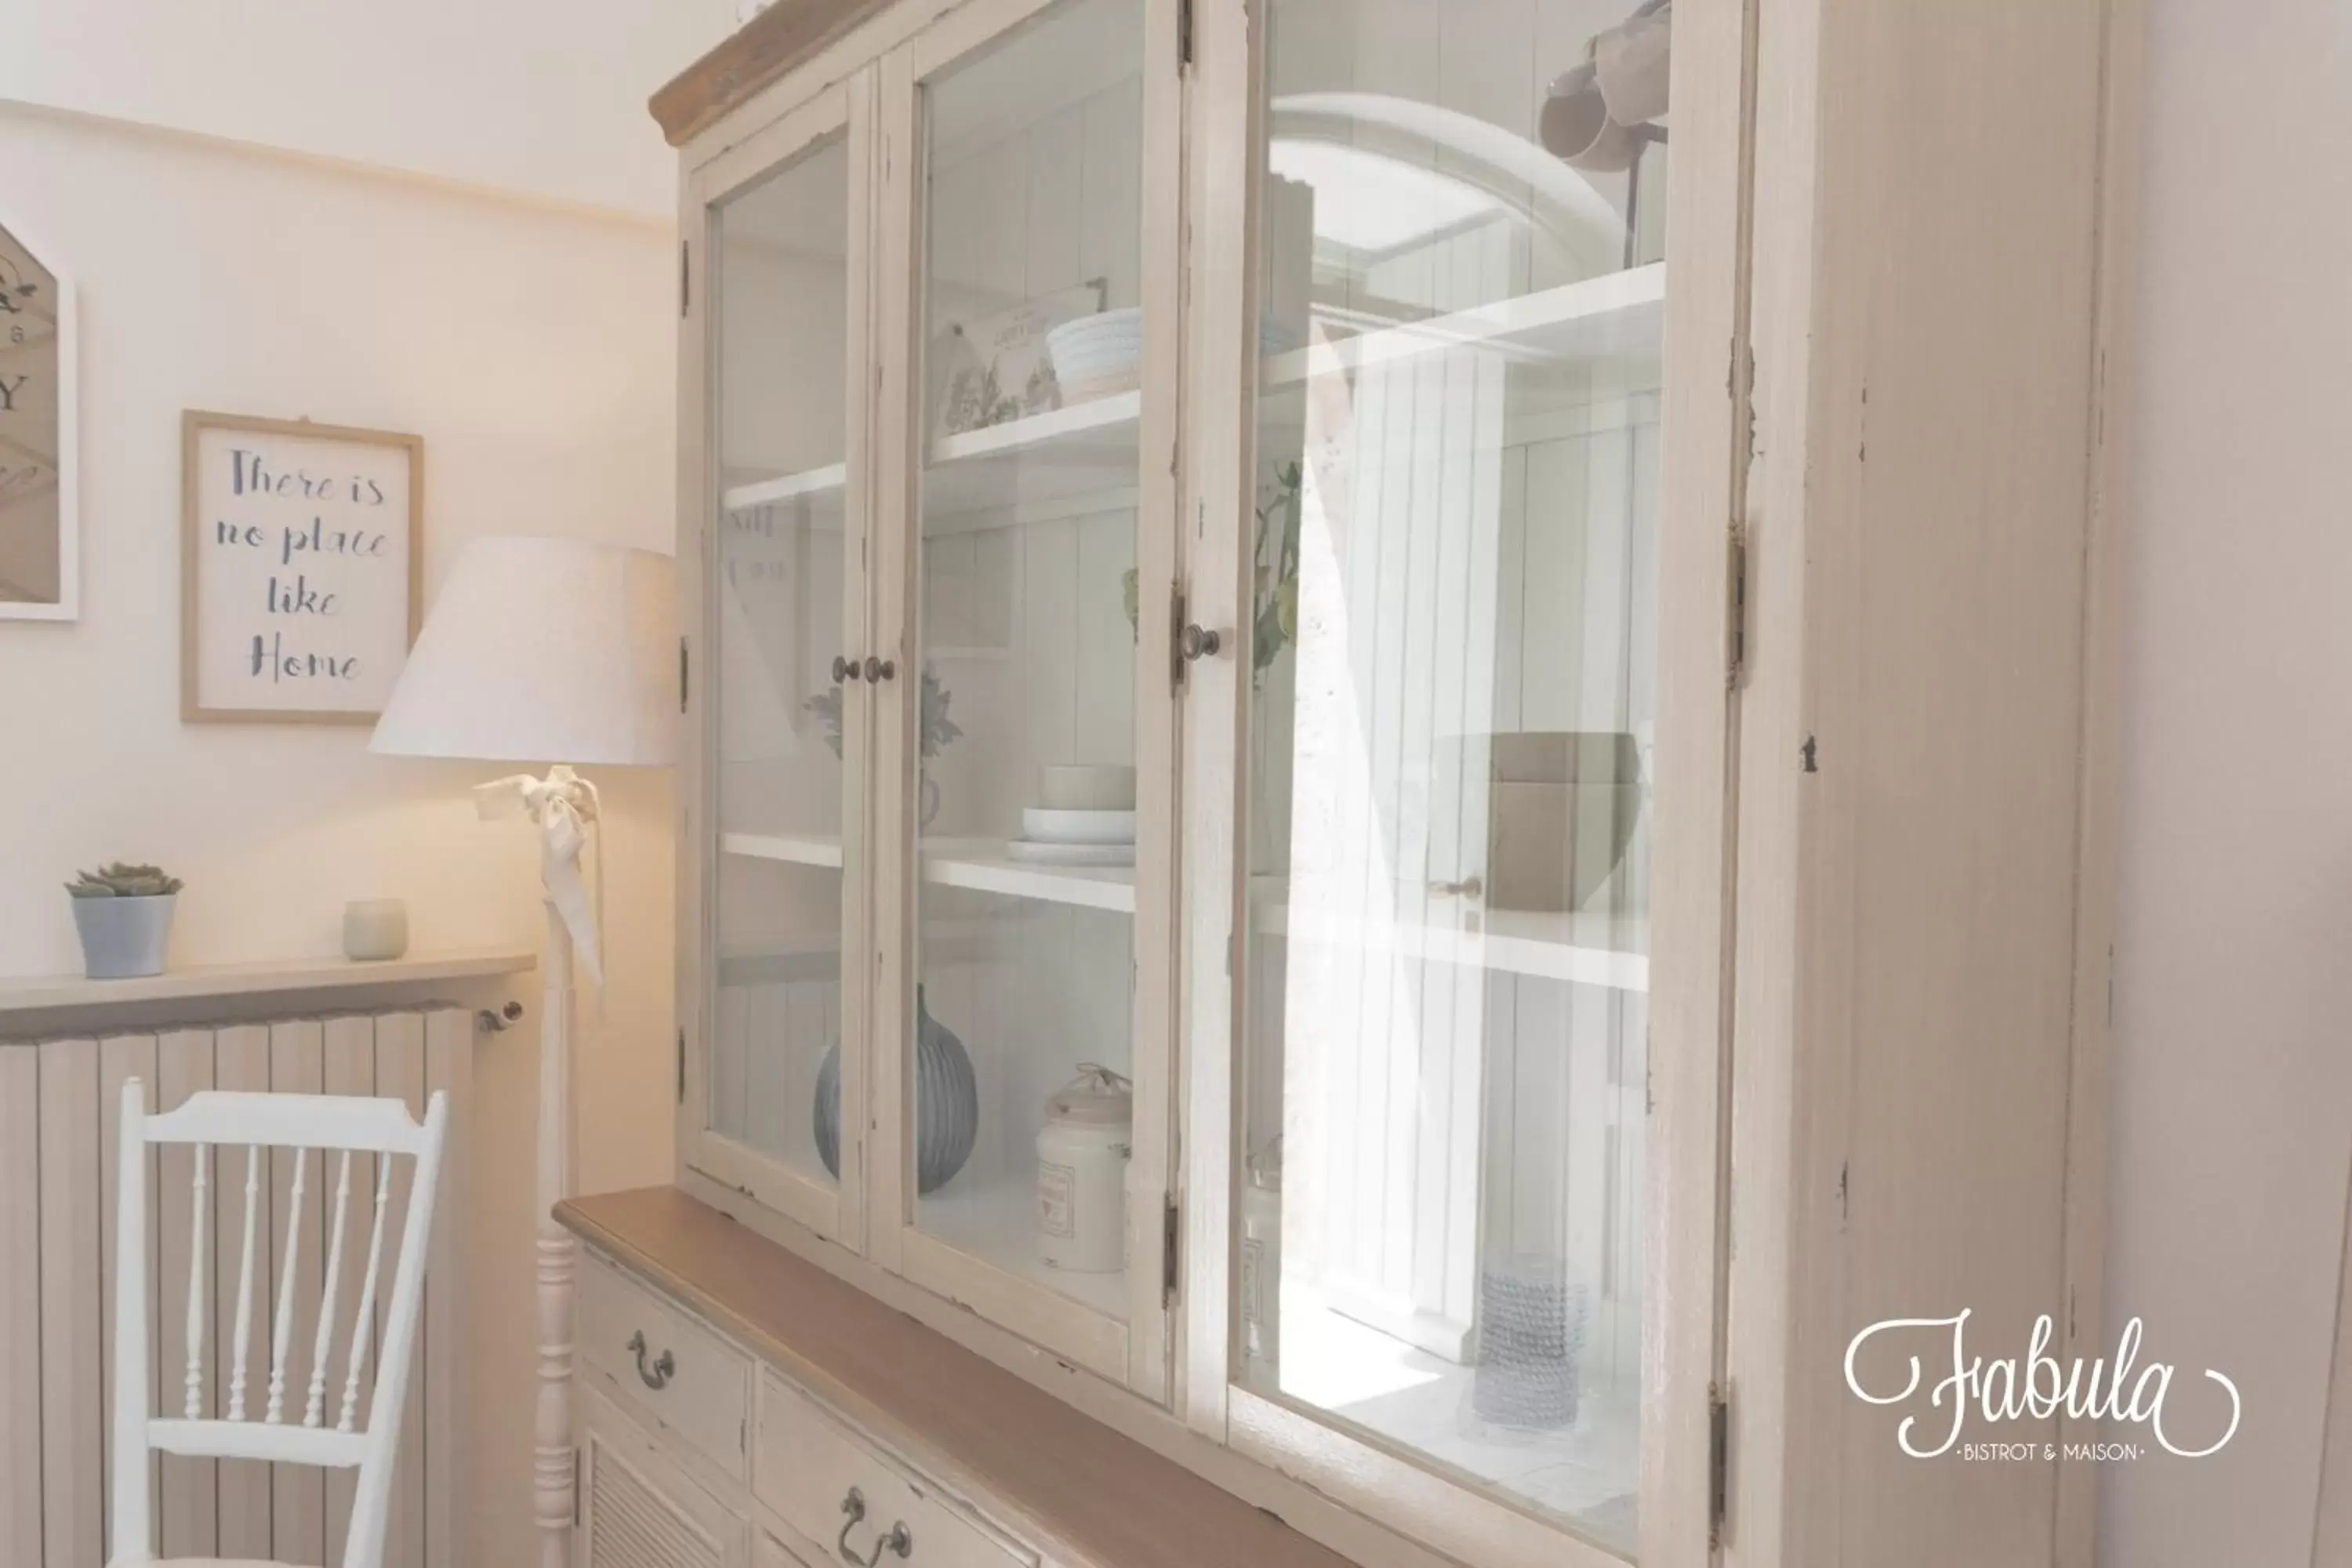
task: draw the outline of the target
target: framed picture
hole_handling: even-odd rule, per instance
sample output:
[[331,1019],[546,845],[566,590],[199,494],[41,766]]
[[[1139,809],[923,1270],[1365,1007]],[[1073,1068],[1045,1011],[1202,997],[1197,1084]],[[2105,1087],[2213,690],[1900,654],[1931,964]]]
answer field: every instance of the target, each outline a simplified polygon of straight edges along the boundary
[[397,679],[421,621],[423,440],[415,435],[191,411],[183,419],[184,482],[182,710],[184,721],[373,723]]
[[35,250],[16,230],[0,226],[0,619],[70,620],[78,615],[79,576],[76,481],[78,353],[73,283],[49,252]]

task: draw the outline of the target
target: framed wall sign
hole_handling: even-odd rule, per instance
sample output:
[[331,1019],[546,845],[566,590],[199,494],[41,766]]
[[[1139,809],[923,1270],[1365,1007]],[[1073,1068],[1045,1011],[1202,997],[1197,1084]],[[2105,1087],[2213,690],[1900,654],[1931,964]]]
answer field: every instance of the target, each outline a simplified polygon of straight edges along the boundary
[[78,612],[78,538],[75,478],[77,349],[72,282],[51,254],[35,251],[16,230],[0,226],[0,619],[72,619]]
[[191,410],[184,414],[184,484],[182,716],[187,721],[373,723],[389,697],[421,621],[423,440],[415,436],[291,421],[248,418]]

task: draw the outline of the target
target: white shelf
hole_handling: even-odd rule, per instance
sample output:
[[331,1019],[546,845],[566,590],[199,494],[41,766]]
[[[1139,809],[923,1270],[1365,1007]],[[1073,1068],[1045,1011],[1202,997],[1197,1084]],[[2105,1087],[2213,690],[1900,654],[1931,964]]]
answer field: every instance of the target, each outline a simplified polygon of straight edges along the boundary
[[980,1184],[967,1172],[918,1201],[916,1227],[934,1239],[998,1268],[1042,1285],[1110,1318],[1125,1321],[1129,1304],[1125,1272],[1081,1273],[1049,1267],[1039,1258],[1034,1221],[1036,1195],[1034,1183]]
[[845,486],[845,464],[836,463],[817,468],[726,488],[721,494],[721,509],[730,514],[769,504],[807,497],[817,497],[841,491]]
[[[1131,914],[1134,910],[1133,868],[1081,868],[1049,866],[1014,860],[1006,854],[1003,839],[925,839],[920,847],[923,880],[927,883]],[[733,855],[839,870],[843,863],[839,841],[830,837],[730,833],[721,836],[722,850]]]
[[1368,918],[1353,913],[1307,911],[1276,903],[1258,910],[1256,930],[1291,939],[1641,993],[1649,990],[1648,957],[1640,948],[1646,936],[1646,921],[1589,912],[1554,913],[1485,910],[1476,930]]
[[[1286,905],[1280,879],[1253,879],[1255,929],[1261,933],[1638,993],[1649,991],[1646,921],[1598,912],[1484,911],[1477,929],[1366,919],[1355,914],[1305,913]],[[923,881],[931,884],[1129,914],[1135,910],[1134,868],[1055,867],[1011,859],[1002,839],[927,839],[921,847]],[[830,837],[731,833],[722,837],[722,848],[730,854],[837,870],[843,866],[839,842]]]
[[1044,504],[1084,495],[1131,493],[1138,485],[1139,460],[1138,433],[1142,394],[1136,390],[946,437],[931,446],[923,481],[923,504],[927,517]]
[[328,957],[183,967],[152,976],[98,981],[77,975],[0,980],[0,1018],[11,1014],[93,1009],[129,1005],[187,1002],[301,993],[307,994],[488,979],[528,972],[536,965],[536,954],[528,949],[482,949],[415,953],[400,959],[367,963]]
[[1664,285],[1664,264],[1655,263],[1455,312],[1266,357],[1262,378],[1265,386],[1291,386],[1315,376],[1408,359],[1444,349],[1478,345],[1527,361],[1559,362],[1657,354],[1661,344]]
[[843,852],[838,837],[824,836],[768,834],[730,831],[720,836],[723,853],[836,870],[843,868]]
[[[1139,462],[1137,437],[1142,395],[1133,391],[941,438],[927,453],[923,504],[932,517],[1039,505],[1082,496],[1105,495],[1105,506],[1132,505]],[[732,485],[721,491],[721,509],[730,514],[781,501],[838,495],[846,482],[844,464]]]

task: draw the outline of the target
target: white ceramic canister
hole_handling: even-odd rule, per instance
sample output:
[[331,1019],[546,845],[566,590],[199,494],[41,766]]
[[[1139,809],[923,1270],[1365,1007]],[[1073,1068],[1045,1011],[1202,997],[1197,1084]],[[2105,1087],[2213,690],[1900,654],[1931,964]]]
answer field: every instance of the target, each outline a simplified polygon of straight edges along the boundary
[[1077,1077],[1051,1098],[1045,1107],[1045,1123],[1037,1139],[1038,1166],[1036,1220],[1040,1255],[1045,1264],[1076,1272],[1112,1273],[1125,1267],[1125,1181],[1132,1138],[1132,1085],[1127,1078],[1097,1064],[1082,1064]]
[[1247,1177],[1241,1194],[1242,1234],[1239,1293],[1247,1361],[1271,1376],[1278,1374],[1279,1323],[1279,1288],[1281,1266],[1281,1140],[1279,1135],[1248,1160]]

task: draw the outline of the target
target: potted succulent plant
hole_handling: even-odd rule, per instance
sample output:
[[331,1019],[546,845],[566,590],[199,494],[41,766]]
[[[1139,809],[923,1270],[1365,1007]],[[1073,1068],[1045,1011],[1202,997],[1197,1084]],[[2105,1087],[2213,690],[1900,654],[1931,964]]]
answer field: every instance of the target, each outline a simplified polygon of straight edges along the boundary
[[93,980],[155,975],[163,972],[171,918],[182,882],[153,866],[116,862],[95,871],[80,872],[75,881],[67,884],[85,958],[85,974]]

